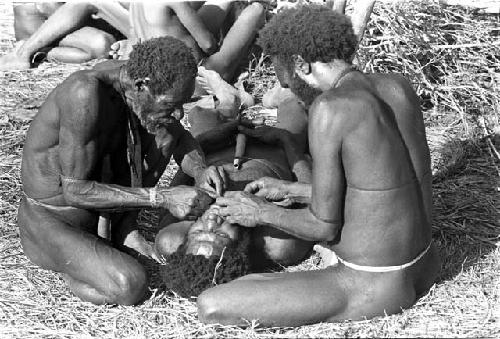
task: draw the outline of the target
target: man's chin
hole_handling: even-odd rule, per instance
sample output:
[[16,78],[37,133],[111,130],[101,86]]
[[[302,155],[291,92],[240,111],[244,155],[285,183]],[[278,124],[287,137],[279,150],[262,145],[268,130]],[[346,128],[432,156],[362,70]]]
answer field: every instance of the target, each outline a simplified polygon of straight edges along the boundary
[[155,141],[157,145],[157,146],[165,157],[169,157],[171,155],[174,138],[172,134],[168,132],[167,128],[164,126],[162,126],[157,128],[154,134],[155,134]]

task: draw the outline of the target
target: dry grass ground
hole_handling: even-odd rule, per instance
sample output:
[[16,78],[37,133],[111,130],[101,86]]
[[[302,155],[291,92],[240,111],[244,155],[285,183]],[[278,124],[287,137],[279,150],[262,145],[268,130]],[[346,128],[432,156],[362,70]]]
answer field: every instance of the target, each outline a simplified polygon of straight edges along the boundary
[[[367,71],[396,71],[405,74],[414,84],[423,100],[424,114],[433,163],[435,216],[433,239],[438,245],[443,262],[442,271],[434,287],[410,309],[396,315],[361,321],[288,328],[267,329],[208,326],[197,322],[195,304],[189,300],[168,296],[156,291],[143,305],[131,307],[96,306],[80,301],[69,292],[60,275],[37,268],[23,254],[16,225],[16,213],[21,194],[20,169],[22,148],[29,121],[22,117],[32,115],[53,87],[73,71],[90,65],[61,65],[45,63],[33,70],[0,74],[0,338],[90,338],[239,337],[500,337],[499,166],[499,138],[500,28],[498,16],[482,16],[456,7],[442,8],[435,2],[406,2],[398,5],[378,4],[359,54],[359,64]],[[269,64],[252,60],[252,73],[253,94],[259,97],[275,79]],[[0,54],[10,50],[13,44],[12,13],[10,4],[0,3]],[[140,220],[147,237],[153,237],[156,214],[147,211]],[[289,270],[315,269],[317,258],[313,256],[300,265]],[[167,184],[173,170],[171,166],[162,184]]]

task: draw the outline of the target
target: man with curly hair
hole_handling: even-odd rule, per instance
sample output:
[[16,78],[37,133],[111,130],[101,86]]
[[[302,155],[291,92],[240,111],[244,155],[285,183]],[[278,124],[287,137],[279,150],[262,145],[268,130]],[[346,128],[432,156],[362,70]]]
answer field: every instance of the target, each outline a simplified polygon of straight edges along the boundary
[[[319,270],[282,273],[253,274],[207,290],[197,298],[199,317],[203,322],[244,325],[254,319],[264,326],[296,326],[325,321],[355,320],[396,313],[410,306],[431,287],[439,271],[439,258],[431,237],[432,202],[430,159],[418,97],[407,80],[396,74],[365,74],[353,68],[350,62],[357,43],[349,19],[325,7],[310,5],[282,11],[261,31],[259,43],[271,56],[279,81],[300,96],[308,110],[308,132],[309,148],[312,159],[312,184],[299,184],[268,178],[259,179],[247,185],[244,192],[228,193],[216,200],[220,213],[228,222],[251,228],[257,225],[267,225],[302,239],[322,243],[315,245],[327,267]],[[301,195],[310,203],[303,209],[285,209],[272,202],[291,196]],[[257,134],[257,130],[242,130],[249,135]],[[262,140],[269,136],[262,132]]]
[[[150,40],[135,46],[128,62],[110,61],[98,69],[79,71],[72,74],[51,92],[30,125],[23,151],[22,174],[24,196],[19,207],[18,224],[24,253],[36,264],[43,268],[62,273],[72,292],[83,300],[98,304],[136,304],[146,296],[148,280],[144,268],[132,255],[137,254],[153,257],[152,245],[145,241],[136,228],[136,216],[140,208],[148,207],[168,209],[175,216],[181,218],[199,216],[213,200],[215,191],[221,193],[224,182],[219,171],[214,167],[207,166],[201,149],[190,133],[183,128],[179,121],[183,116],[183,104],[192,96],[197,68],[190,49],[177,39],[165,37]],[[182,186],[160,189],[154,188],[172,156],[187,174],[193,177],[197,187]],[[108,221],[111,225],[111,233],[105,235]]]

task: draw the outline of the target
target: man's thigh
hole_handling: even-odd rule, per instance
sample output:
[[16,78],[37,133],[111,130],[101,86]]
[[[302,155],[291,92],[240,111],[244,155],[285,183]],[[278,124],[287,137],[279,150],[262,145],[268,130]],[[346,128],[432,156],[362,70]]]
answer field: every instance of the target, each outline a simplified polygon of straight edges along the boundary
[[252,274],[207,290],[198,297],[198,310],[201,320],[205,322],[216,322],[224,324],[241,324],[241,319],[253,320],[258,319],[263,326],[300,326],[324,321],[329,322],[340,321],[349,319],[358,320],[397,313],[415,303],[415,295],[411,282],[406,279],[404,272],[377,273],[360,272],[354,271],[342,265],[338,265],[324,269],[318,270],[278,273]]
[[[140,264],[130,256],[112,247],[109,242],[88,231],[96,229],[96,225],[90,226],[86,230],[73,226],[55,213],[47,210],[43,207],[36,206],[23,200],[19,209],[18,222],[22,246],[27,257],[40,267],[67,274],[74,279],[87,284],[103,292],[108,291],[113,283],[120,283],[123,277],[144,276],[144,270]],[[95,224],[98,220],[89,220]]]
[[253,274],[207,290],[198,297],[198,310],[200,319],[205,322],[212,323],[216,322],[224,324],[242,324],[242,318],[249,321],[257,319],[259,324],[266,326],[296,326],[314,323],[327,320],[332,314],[338,314],[342,312],[348,303],[348,295],[339,282],[334,269],[328,270],[305,271],[286,273]]
[[79,49],[89,54],[91,58],[107,57],[110,50],[110,46],[116,41],[112,35],[102,30],[92,27],[84,27],[65,36],[59,43],[59,47],[71,47]]

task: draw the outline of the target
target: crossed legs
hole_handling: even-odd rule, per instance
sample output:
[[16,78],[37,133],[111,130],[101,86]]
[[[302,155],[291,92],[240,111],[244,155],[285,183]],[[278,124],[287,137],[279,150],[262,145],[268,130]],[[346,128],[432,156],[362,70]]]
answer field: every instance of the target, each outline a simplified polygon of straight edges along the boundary
[[31,203],[24,198],[19,208],[18,221],[22,246],[25,254],[34,263],[43,268],[62,273],[72,292],[83,300],[98,304],[116,304],[131,305],[140,302],[146,295],[148,283],[145,270],[139,262],[127,254],[118,250],[107,241],[99,237],[92,230],[96,228],[89,224],[88,229],[82,229],[73,226],[66,222],[64,218]]

